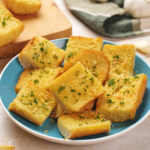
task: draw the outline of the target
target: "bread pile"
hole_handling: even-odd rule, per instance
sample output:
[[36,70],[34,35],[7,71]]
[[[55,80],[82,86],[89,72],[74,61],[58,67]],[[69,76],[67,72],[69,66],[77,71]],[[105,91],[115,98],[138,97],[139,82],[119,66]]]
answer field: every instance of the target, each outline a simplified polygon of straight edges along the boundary
[[[109,132],[111,128],[111,122],[121,122],[126,121],[129,119],[134,119],[138,108],[142,101],[146,87],[147,81],[147,76],[144,74],[133,75],[135,56],[135,47],[132,45],[124,45],[120,46],[116,45],[105,45],[103,48],[103,42],[101,38],[71,37],[69,40],[65,51],[57,47],[49,41],[41,37],[34,37],[24,48],[19,55],[19,60],[24,69],[23,73],[21,74],[15,89],[18,94],[9,107],[10,110],[32,122],[41,126],[48,117],[57,118],[58,127],[62,135],[66,138],[76,138],[84,136]],[[60,66],[64,59],[64,67],[60,69]]]

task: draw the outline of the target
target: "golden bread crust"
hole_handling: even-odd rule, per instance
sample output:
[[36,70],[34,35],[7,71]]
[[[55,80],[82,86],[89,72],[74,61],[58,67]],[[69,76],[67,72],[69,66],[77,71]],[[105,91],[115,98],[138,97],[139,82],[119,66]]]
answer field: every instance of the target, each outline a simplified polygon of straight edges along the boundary
[[95,50],[100,51],[103,45],[103,39],[99,37],[95,39],[93,38],[84,37],[78,36],[73,36],[71,37],[70,37],[68,42],[67,45],[65,57],[64,64],[65,64],[75,56],[76,54],[85,50]]
[[83,113],[79,113],[73,114],[63,115],[58,118],[58,123],[57,121],[58,127],[62,135],[66,138],[70,139],[77,138],[85,136],[98,134],[106,132],[109,132],[111,127],[111,123],[110,121],[105,119],[102,115],[97,112],[92,111],[88,111]]
[[105,56],[103,52],[99,51],[96,51],[86,50],[84,51],[83,51],[79,53],[64,66],[62,71],[64,72],[74,65],[75,63],[79,62],[84,65],[84,67],[90,70],[94,76],[98,78],[99,81],[101,81],[101,83],[105,83],[104,82],[107,78],[109,73],[110,67],[109,61],[108,61],[106,56]]
[[40,7],[41,7],[41,3],[40,0],[4,0],[5,3],[8,9],[12,11],[14,14],[23,15],[27,15],[37,13],[35,12],[39,11]]

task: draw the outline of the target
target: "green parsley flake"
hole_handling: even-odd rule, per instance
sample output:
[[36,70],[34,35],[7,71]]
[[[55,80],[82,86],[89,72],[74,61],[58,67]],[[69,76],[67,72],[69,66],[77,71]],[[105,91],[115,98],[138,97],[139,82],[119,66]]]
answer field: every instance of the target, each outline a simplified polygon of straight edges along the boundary
[[30,96],[33,97],[34,96],[34,92],[32,90]]
[[44,48],[42,47],[40,49],[42,53],[44,50]]
[[135,74],[134,79],[138,79],[140,77],[136,75]]
[[60,86],[58,90],[59,95],[64,89],[65,91],[65,86]]
[[111,99],[108,99],[107,102],[109,103],[113,103]]
[[116,55],[112,57],[115,58],[113,59],[119,60],[119,55]]
[[96,65],[93,65],[92,68],[93,70],[96,69]]
[[38,104],[38,102],[36,98],[34,98],[33,102],[36,104]]
[[120,104],[123,105],[124,103],[124,101],[121,101]]
[[114,79],[112,79],[108,81],[108,86],[111,86],[115,84],[116,83]]
[[7,25],[6,20],[4,17],[2,20],[2,25],[3,27]]
[[79,97],[81,94],[79,91],[78,93]]
[[57,60],[58,58],[59,57],[55,54],[54,56],[53,54],[53,58]]
[[90,80],[93,84],[94,83],[94,79],[92,75],[91,77]]
[[39,82],[40,81],[36,79],[35,81],[34,79],[34,84],[38,84]]
[[124,79],[124,83],[128,82],[130,80],[128,79]]
[[70,92],[75,92],[75,90],[74,89],[70,89]]
[[69,52],[67,57],[69,58],[73,56],[73,53],[71,52]]
[[100,119],[100,116],[98,115],[94,118],[96,119]]

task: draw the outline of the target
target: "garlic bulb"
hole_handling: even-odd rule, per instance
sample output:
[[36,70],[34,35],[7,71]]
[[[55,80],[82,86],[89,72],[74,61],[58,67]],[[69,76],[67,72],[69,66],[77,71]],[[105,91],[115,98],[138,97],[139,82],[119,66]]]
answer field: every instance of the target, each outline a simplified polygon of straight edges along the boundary
[[130,14],[135,18],[141,18],[150,17],[150,0],[125,0],[124,2],[124,6],[125,12],[129,13]]

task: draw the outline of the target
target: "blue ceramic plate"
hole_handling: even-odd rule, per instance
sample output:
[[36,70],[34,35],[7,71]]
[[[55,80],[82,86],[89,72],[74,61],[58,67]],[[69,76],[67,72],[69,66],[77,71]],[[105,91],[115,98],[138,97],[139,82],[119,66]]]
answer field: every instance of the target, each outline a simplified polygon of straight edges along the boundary
[[[16,96],[15,90],[15,86],[19,77],[23,70],[23,69],[18,60],[16,55],[9,63],[8,63],[1,74],[0,79],[0,95],[1,103],[5,111],[10,118],[19,126],[28,132],[39,137],[47,140],[65,144],[72,144],[77,145],[86,144],[90,144],[98,142],[106,141],[113,138],[123,134],[130,130],[134,128],[138,125],[143,122],[143,120],[147,118],[150,108],[150,69],[146,63],[138,56],[136,56],[135,63],[135,70],[139,73],[143,73],[147,74],[148,78],[148,83],[147,87],[142,104],[140,106],[137,112],[135,119],[131,121],[127,121],[122,123],[114,123],[113,122],[111,131],[108,133],[100,134],[72,140],[64,140],[64,139],[61,135],[57,127],[57,125],[56,121],[52,121],[48,118],[43,125],[39,127],[13,113],[8,110],[9,105]],[[56,40],[51,41],[62,49],[65,49],[66,44],[68,40],[69,39],[60,39]],[[114,44],[112,43],[104,40],[104,44]],[[48,129],[48,133],[43,132]]]

